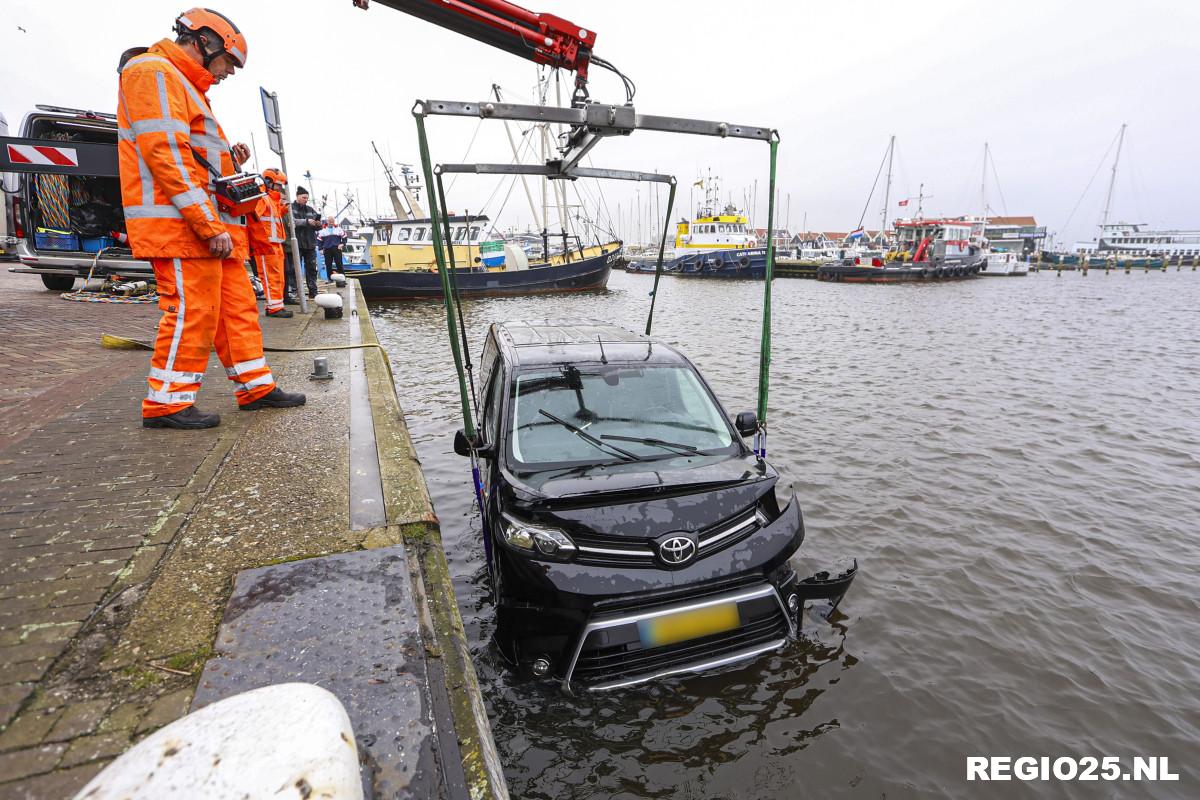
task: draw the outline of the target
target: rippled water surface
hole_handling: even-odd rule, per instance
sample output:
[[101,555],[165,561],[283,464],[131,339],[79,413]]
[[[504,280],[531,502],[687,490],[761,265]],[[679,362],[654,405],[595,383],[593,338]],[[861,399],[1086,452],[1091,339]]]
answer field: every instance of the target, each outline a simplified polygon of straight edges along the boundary
[[[395,364],[398,388],[437,509],[463,615],[512,794],[522,798],[751,798],[956,796],[1200,797],[1200,300],[1200,272],[1036,275],[926,286],[860,286],[780,279],[776,283],[769,451],[773,462],[796,487],[809,531],[801,556],[812,565],[842,553],[859,557],[861,572],[833,622],[809,621],[804,639],[744,667],[602,695],[573,698],[509,675],[490,643],[493,621],[480,572],[483,565],[466,461],[452,455],[452,431],[461,426],[442,306],[431,302],[372,305],[374,323]],[[731,411],[754,408],[762,285],[664,278],[654,332],[690,355]],[[1183,780],[1177,783],[967,784],[966,755],[1168,756]],[[606,293],[467,301],[462,305],[476,356],[489,321],[591,316],[640,330],[648,306],[649,276],[614,273]]]

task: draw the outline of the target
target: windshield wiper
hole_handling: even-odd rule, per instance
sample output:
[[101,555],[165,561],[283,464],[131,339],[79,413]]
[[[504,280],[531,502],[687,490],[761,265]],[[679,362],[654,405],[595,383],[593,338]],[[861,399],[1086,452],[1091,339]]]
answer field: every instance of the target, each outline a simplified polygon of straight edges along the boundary
[[699,448],[689,445],[671,442],[651,437],[633,437],[617,435],[610,435],[606,434],[599,437],[603,440],[611,440],[631,442],[661,447],[669,449],[675,449],[686,453],[693,454],[699,452]]
[[614,451],[627,461],[638,461],[643,459],[636,455],[615,445],[609,444],[591,435],[581,428],[552,414],[544,409],[539,409],[539,413],[566,428],[588,443],[598,448]]

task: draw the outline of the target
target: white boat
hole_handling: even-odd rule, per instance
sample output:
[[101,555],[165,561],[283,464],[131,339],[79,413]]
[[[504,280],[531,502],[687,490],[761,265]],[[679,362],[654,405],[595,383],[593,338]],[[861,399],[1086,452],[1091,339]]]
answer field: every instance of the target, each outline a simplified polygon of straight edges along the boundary
[[1024,276],[1028,274],[1029,270],[1028,264],[1020,259],[1017,255],[1008,251],[992,250],[984,249],[985,260],[981,267],[979,275],[984,276]]
[[1100,259],[1163,258],[1179,258],[1200,256],[1200,230],[1153,230],[1144,223],[1109,222],[1120,156],[1127,126],[1123,124],[1119,132],[1104,208],[1097,239],[1076,244],[1072,252]]
[[1200,230],[1152,230],[1144,223],[1121,223],[1103,224],[1098,241],[1078,243],[1072,252],[1083,252],[1089,255],[1131,257],[1187,257],[1200,255]]

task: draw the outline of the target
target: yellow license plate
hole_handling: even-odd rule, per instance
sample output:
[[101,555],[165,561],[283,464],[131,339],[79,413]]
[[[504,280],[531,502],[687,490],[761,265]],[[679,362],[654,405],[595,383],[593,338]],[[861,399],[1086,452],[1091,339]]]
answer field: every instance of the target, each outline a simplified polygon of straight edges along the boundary
[[735,629],[741,625],[737,604],[732,602],[718,605],[671,614],[644,620],[638,621],[639,637],[645,647],[655,647],[673,644]]

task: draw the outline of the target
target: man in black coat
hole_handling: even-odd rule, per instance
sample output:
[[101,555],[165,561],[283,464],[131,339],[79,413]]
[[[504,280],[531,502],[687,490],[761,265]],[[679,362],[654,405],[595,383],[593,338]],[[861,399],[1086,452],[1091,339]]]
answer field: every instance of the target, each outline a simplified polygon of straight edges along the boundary
[[[298,187],[295,199],[290,206],[296,238],[305,277],[309,299],[314,298],[317,293],[317,260],[316,256],[317,232],[322,226],[320,214],[308,204],[310,194],[306,188]],[[296,292],[294,269],[291,264],[291,253],[289,247],[285,252],[288,263],[285,269],[288,293],[293,304],[299,302],[293,298]]]

